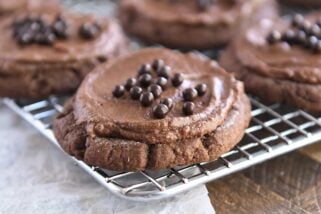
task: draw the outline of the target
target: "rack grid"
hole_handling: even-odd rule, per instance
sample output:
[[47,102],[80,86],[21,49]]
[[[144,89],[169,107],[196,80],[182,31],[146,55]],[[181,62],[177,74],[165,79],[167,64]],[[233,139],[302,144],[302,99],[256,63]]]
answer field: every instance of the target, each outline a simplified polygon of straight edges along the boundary
[[[135,200],[151,200],[171,196],[189,189],[198,185],[203,184],[244,169],[270,159],[303,147],[321,140],[321,115],[312,115],[302,110],[293,108],[285,107],[279,104],[267,105],[263,104],[256,98],[250,97],[252,105],[252,118],[250,126],[246,131],[245,135],[241,142],[233,149],[220,157],[218,160],[158,171],[122,172],[111,171],[88,165],[83,162],[71,157],[72,160],[92,176],[100,183],[110,191],[120,196]],[[47,99],[33,102],[27,101],[18,101],[10,99],[2,99],[6,105],[32,125],[52,142],[56,146],[61,149],[54,136],[52,130],[52,122],[55,115],[63,110],[63,103],[67,98],[51,97]]]

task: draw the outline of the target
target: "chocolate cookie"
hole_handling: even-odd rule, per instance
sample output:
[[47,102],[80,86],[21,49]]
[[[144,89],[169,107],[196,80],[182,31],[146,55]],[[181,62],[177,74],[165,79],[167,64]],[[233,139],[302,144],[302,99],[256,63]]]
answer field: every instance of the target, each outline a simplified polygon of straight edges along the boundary
[[8,17],[0,21],[1,36],[0,41],[0,96],[4,97],[21,98],[41,98],[46,97],[51,94],[64,94],[72,92],[78,87],[85,75],[89,72],[96,66],[126,51],[126,40],[119,26],[114,21],[96,18],[92,16],[58,12],[60,13],[24,14]]
[[184,54],[164,49],[154,49],[142,50],[123,58],[116,60],[112,63],[98,68],[87,76],[74,98],[67,103],[63,113],[58,116],[54,122],[54,130],[57,140],[66,152],[91,165],[119,171],[126,170],[160,169],[213,160],[234,147],[242,137],[250,119],[250,106],[249,101],[243,91],[243,85],[222,69],[213,61],[202,56],[193,54]]
[[241,26],[253,19],[255,22],[263,16],[273,16],[277,13],[275,0],[216,0],[161,0],[157,1],[153,0],[121,0],[119,8],[119,16],[125,31],[149,43],[161,44],[169,47],[187,49],[211,49],[211,48],[224,45],[232,39],[239,31]]
[[243,81],[248,92],[260,97],[267,102],[278,102],[295,106],[313,112],[321,112],[321,106],[321,34],[320,23],[321,13],[317,12],[306,17],[298,14],[293,17],[279,20],[264,20],[258,25],[249,30],[229,47],[220,59],[220,63],[227,71],[234,72],[237,78]]
[[303,7],[310,8],[321,7],[321,0],[278,0],[282,3],[284,3],[291,6]]

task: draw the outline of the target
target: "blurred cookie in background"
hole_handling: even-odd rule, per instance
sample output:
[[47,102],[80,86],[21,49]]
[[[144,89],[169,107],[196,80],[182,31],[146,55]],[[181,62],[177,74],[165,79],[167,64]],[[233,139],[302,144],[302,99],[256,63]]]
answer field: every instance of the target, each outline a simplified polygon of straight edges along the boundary
[[120,27],[116,22],[108,19],[95,17],[90,15],[84,15],[59,11],[47,12],[40,13],[32,13],[26,12],[4,18],[0,22],[1,35],[0,42],[0,96],[4,97],[21,98],[44,98],[52,94],[65,94],[71,93],[78,87],[85,75],[98,65],[107,62],[112,58],[116,57],[127,51],[127,40],[124,36]]
[[161,0],[157,1],[151,0],[121,0],[119,7],[119,16],[124,29],[129,34],[140,39],[145,42],[151,44],[159,44],[173,48],[188,49],[209,49],[225,45],[237,35],[240,29],[250,20],[257,22],[259,18],[264,18],[263,14],[266,16],[274,16],[278,14],[277,5],[274,0],[219,0],[215,1],[211,0]]
[[248,30],[232,43],[225,51],[220,59],[220,64],[228,71],[234,73],[237,78],[243,81],[247,92],[257,96],[267,103],[276,102],[293,106],[312,112],[321,112],[321,11],[305,15],[297,14],[292,17],[288,16],[278,19],[262,21]]

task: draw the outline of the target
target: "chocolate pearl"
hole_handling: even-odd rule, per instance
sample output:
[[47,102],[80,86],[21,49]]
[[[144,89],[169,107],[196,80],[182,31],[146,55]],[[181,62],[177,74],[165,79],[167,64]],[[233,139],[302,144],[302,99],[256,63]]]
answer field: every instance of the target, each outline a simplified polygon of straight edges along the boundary
[[65,39],[68,37],[68,30],[67,32],[68,27],[67,23],[60,17],[58,17],[55,22],[54,22],[52,27],[53,31],[58,38]]
[[148,87],[152,82],[152,76],[149,74],[144,74],[138,77],[140,78],[138,79],[139,83],[142,87]]
[[19,44],[24,45],[30,44],[32,41],[32,35],[29,33],[25,33],[21,35],[20,35],[18,39]]
[[306,44],[306,48],[313,49],[314,49],[314,48],[317,44],[319,40],[318,39],[318,38],[314,36],[310,36],[308,39],[307,43]]
[[52,45],[55,41],[56,40],[56,36],[52,33],[48,34],[46,36],[45,44],[50,45]]
[[153,93],[149,92],[143,92],[145,93],[141,94],[140,99],[140,103],[141,101],[142,106],[146,107],[150,106],[153,102],[154,101],[154,97]]
[[47,33],[44,35],[44,39],[41,44],[48,45],[52,45],[54,42],[56,38],[56,36],[52,33]]
[[167,106],[164,104],[159,104],[155,106],[154,105],[152,112],[153,112],[153,116],[158,119],[162,119],[166,117],[166,116],[169,112],[169,110],[168,106]]
[[316,24],[314,24],[314,26],[313,24],[309,30],[309,34],[314,36],[319,37],[321,32],[321,28]]
[[161,87],[160,86],[156,84],[152,84],[152,85],[148,87],[148,91],[150,91],[154,96],[154,98],[159,98],[161,95],[163,91]]
[[294,31],[293,30],[289,30],[285,32],[282,36],[282,40],[290,44],[296,43],[295,42],[295,37],[296,35]]
[[45,34],[49,33],[53,33],[52,29],[47,23],[43,23],[45,24],[40,25],[40,28],[37,32],[37,33],[45,35]]
[[303,22],[299,27],[299,29],[305,31],[308,35],[311,28],[312,25],[309,21],[305,20]]
[[313,50],[315,51],[313,52],[318,54],[321,53],[321,41],[319,40],[316,45],[315,45]]
[[127,79],[125,86],[125,89],[128,91],[137,84],[137,82],[136,78],[131,78]]
[[296,33],[296,43],[300,44],[304,44],[306,42],[307,38],[307,36],[305,32],[301,30],[297,32]]
[[140,69],[138,71],[138,75],[149,74],[153,73],[152,72],[152,66],[149,64],[146,64],[142,65]]
[[130,93],[131,98],[134,100],[138,100],[140,97],[143,91],[143,89],[141,87],[135,86],[131,88],[129,93]]
[[193,114],[194,113],[195,105],[193,102],[185,102],[183,105],[183,109],[182,109],[184,114],[188,116]]
[[172,109],[172,108],[174,104],[172,99],[170,98],[166,98],[162,100],[161,100],[160,104],[163,104],[165,105],[170,109],[168,110]]
[[100,30],[98,25],[94,23],[95,24],[85,23],[81,25],[79,31],[80,36],[85,39],[93,39],[98,34]]
[[113,93],[112,91],[114,97],[119,98],[123,96],[125,92],[125,90],[124,86],[120,85],[118,85],[114,88]]
[[163,77],[167,79],[168,79],[171,71],[171,67],[169,66],[165,66],[161,68],[157,73],[157,74],[159,77]]
[[156,82],[156,84],[160,86],[164,91],[167,87],[168,81],[167,79],[163,77],[159,77]]
[[194,88],[197,90],[198,96],[202,96],[205,95],[205,94],[207,90],[207,85],[205,84],[199,84]]
[[37,31],[41,28],[40,24],[36,22],[32,22],[30,26],[30,30],[33,31]]
[[174,74],[174,75],[172,79],[172,83],[174,87],[178,87],[179,86],[183,83],[184,79],[182,74],[178,73]]
[[192,88],[188,88],[187,90],[186,88],[183,92],[183,95],[184,101],[193,101],[198,95],[198,93],[196,89]]
[[162,68],[163,68],[165,64],[163,60],[161,59],[155,59],[152,64],[152,68],[156,71],[158,71]]
[[304,17],[300,14],[295,14],[293,18],[292,19],[292,26],[296,27],[300,27],[304,21]]
[[282,35],[279,31],[273,30],[275,31],[273,31],[268,35],[267,40],[270,44],[273,44],[277,42],[281,41]]

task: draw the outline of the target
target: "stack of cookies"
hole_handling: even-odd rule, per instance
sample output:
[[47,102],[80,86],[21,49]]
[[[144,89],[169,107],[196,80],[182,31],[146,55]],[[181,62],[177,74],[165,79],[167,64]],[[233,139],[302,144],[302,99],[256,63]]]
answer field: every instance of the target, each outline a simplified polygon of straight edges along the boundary
[[[0,1],[0,27],[2,34],[0,41],[0,96],[5,97],[34,99],[45,98],[51,95],[71,95],[62,112],[54,121],[54,133],[61,146],[66,152],[90,165],[118,171],[157,170],[214,160],[234,147],[242,138],[251,118],[251,106],[244,90],[258,97],[264,102],[278,102],[313,112],[321,112],[321,74],[321,12],[304,15],[299,14],[283,17],[279,17],[278,4],[276,0],[119,0],[118,5],[118,16],[121,26],[114,20],[66,11],[53,1],[40,2],[19,0],[9,7],[5,1]],[[130,53],[122,27],[129,36],[139,40],[144,44],[160,44],[168,48],[146,48]],[[199,53],[183,53],[178,50],[223,50],[219,63]],[[50,11],[47,4],[55,5]],[[5,6],[12,9],[4,11]]]

